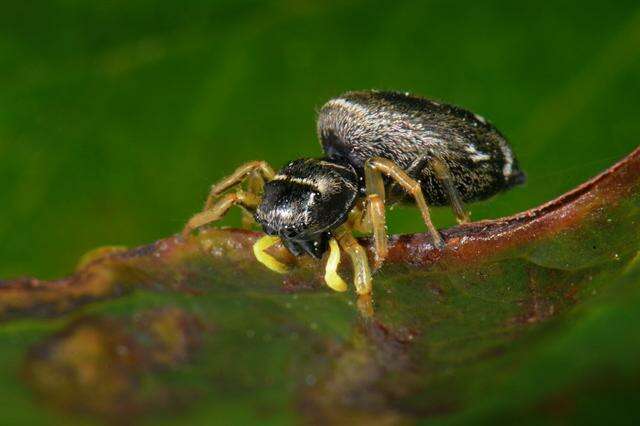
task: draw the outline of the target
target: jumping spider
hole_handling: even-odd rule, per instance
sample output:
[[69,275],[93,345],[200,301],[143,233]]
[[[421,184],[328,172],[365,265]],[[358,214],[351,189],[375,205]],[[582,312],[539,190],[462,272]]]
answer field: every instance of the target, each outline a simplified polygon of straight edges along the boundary
[[[308,254],[318,259],[329,249],[325,280],[328,286],[337,291],[345,291],[347,286],[337,273],[341,248],[350,256],[354,271],[354,284],[361,301],[370,301],[372,286],[371,270],[365,251],[353,236],[352,230],[374,234],[374,267],[379,269],[388,254],[385,221],[385,203],[413,201],[419,209],[435,246],[443,248],[443,240],[431,221],[428,205],[451,205],[459,223],[467,222],[470,218],[462,203],[484,199],[524,182],[525,176],[504,136],[484,118],[463,109],[408,94],[379,91],[347,92],[327,102],[319,112],[317,131],[326,157],[300,159],[290,162],[276,173],[265,161],[248,162],[212,187],[203,211],[190,218],[183,231],[185,236],[198,227],[221,219],[234,204],[244,209],[243,223],[249,226],[254,219],[267,234],[255,243],[254,252],[258,260],[274,271],[287,272],[287,266],[264,251],[279,241],[295,256]],[[246,181],[246,191],[239,188]]]

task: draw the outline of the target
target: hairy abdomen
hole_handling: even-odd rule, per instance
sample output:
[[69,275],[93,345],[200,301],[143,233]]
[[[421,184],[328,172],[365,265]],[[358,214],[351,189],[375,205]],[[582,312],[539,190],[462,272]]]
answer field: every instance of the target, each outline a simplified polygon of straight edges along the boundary
[[[392,160],[420,182],[427,201],[433,205],[446,205],[448,201],[445,190],[433,167],[435,161],[440,161],[449,169],[454,185],[464,201],[473,201],[487,198],[524,181],[524,174],[520,171],[516,158],[507,142],[497,129],[483,118],[461,108],[402,93],[369,91],[365,92],[349,92],[326,103],[321,109],[318,119],[318,135],[327,156],[342,159],[352,164],[359,173],[363,173],[364,162],[373,157],[380,157]],[[401,191],[393,190],[391,196],[402,197]]]

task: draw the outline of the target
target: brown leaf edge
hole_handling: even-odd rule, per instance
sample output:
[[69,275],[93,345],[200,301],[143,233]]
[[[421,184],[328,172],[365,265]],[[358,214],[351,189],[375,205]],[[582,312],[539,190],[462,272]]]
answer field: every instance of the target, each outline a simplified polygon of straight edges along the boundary
[[[126,293],[135,287],[146,287],[155,290],[184,291],[185,262],[191,259],[205,260],[211,263],[213,271],[257,264],[250,248],[261,233],[236,229],[210,229],[184,239],[177,235],[161,240],[149,245],[126,250],[99,249],[82,260],[82,266],[71,276],[58,280],[44,281],[33,278],[0,281],[0,320],[28,316],[50,316],[59,314],[93,301],[117,297]],[[421,233],[391,237],[387,264],[402,264],[427,270],[435,268],[456,268],[498,259],[517,247],[551,239],[563,232],[579,225],[585,218],[601,216],[606,209],[640,191],[640,148],[636,148],[632,153],[604,172],[556,199],[538,207],[509,217],[475,222],[447,229],[441,231],[447,247],[440,250],[431,245],[429,234]],[[322,263],[302,258],[293,272],[312,272],[319,278]],[[274,255],[293,260],[283,247],[275,247]],[[363,238],[360,242],[370,251],[371,239]],[[296,286],[283,286],[288,291],[296,291]],[[321,287],[319,279],[314,286]]]

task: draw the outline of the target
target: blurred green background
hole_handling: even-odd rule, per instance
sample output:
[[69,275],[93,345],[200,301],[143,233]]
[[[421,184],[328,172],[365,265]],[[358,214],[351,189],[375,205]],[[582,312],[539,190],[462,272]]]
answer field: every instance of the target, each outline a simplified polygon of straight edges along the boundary
[[[376,88],[409,91],[464,106],[492,120],[510,139],[529,180],[526,186],[471,207],[473,220],[511,214],[549,200],[604,169],[636,147],[640,130],[640,6],[637,1],[530,2],[424,1],[161,1],[131,0],[95,1],[3,2],[0,21],[0,278],[28,275],[49,278],[69,273],[80,255],[93,247],[112,244],[141,245],[179,231],[189,215],[200,208],[210,185],[244,161],[263,158],[278,166],[293,158],[321,154],[315,134],[315,112],[328,99],[346,90]],[[391,214],[392,232],[411,232],[423,229],[416,211],[400,209]],[[451,212],[440,208],[435,219],[440,227],[453,224]],[[238,224],[237,213],[225,223]]]

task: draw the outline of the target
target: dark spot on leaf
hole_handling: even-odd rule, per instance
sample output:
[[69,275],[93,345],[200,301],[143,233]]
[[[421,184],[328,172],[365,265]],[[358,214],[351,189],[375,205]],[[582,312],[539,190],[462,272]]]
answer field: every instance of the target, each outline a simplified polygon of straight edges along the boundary
[[176,308],[166,308],[139,313],[131,320],[96,317],[87,317],[74,322],[60,332],[30,348],[24,367],[24,376],[28,385],[43,401],[60,409],[115,419],[131,421],[131,415],[138,415],[153,409],[170,410],[183,406],[197,394],[194,390],[171,388],[156,376],[159,372],[174,370],[190,361],[200,346],[205,328],[202,322],[195,316]]

